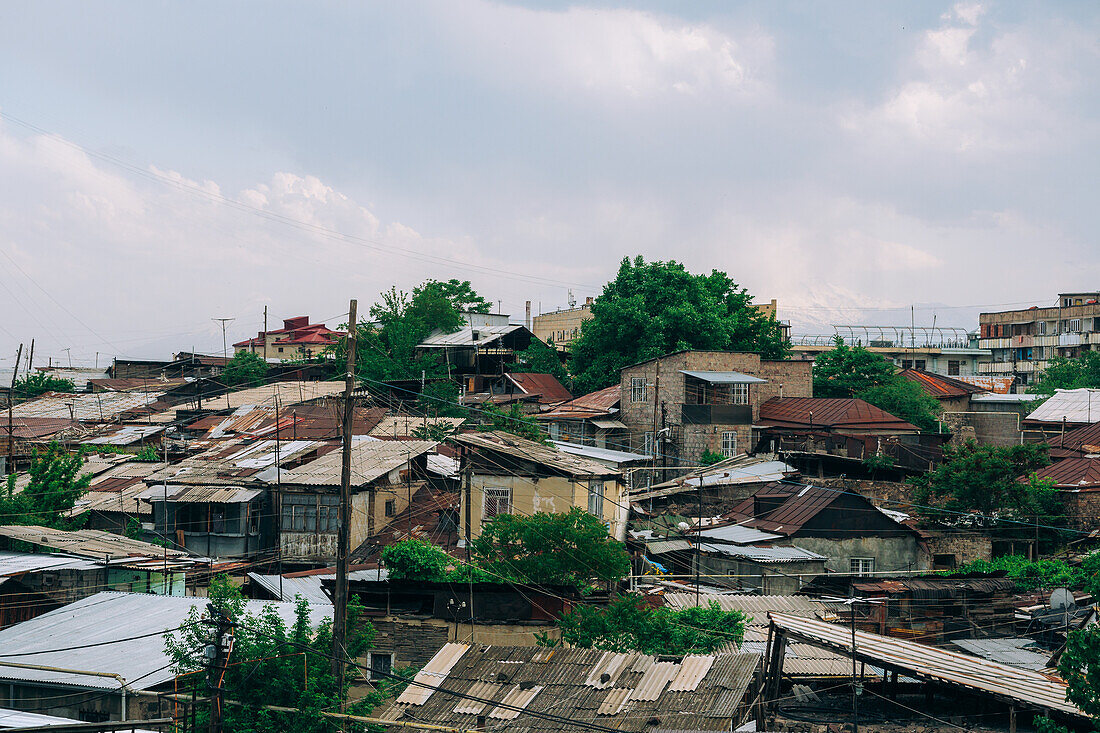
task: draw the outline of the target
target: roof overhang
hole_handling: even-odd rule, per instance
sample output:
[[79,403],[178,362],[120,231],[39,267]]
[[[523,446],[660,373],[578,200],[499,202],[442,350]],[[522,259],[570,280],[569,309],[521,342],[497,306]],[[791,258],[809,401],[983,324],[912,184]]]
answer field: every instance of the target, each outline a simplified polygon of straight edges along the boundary
[[713,384],[749,384],[766,383],[767,380],[757,377],[739,372],[719,371],[702,371],[680,370],[681,373],[707,382]]

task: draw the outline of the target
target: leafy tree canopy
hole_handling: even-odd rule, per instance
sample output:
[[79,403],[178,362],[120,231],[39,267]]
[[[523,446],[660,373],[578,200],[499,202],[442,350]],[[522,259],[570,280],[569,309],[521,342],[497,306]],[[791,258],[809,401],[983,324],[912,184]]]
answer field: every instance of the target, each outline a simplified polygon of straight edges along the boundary
[[549,438],[543,430],[536,419],[529,415],[525,414],[519,404],[514,404],[506,411],[490,402],[485,402],[480,409],[482,420],[487,421],[477,427],[482,432],[495,431],[501,431],[510,433],[526,439],[545,444],[549,444]]
[[592,305],[592,319],[583,323],[580,336],[572,342],[572,370],[578,392],[587,393],[618,383],[622,367],[682,349],[757,351],[765,358],[780,359],[788,355],[789,345],[777,320],[761,315],[752,305],[752,296],[724,273],[716,270],[707,275],[695,275],[678,262],[647,262],[640,255],[632,261],[624,257],[615,279],[607,284]]
[[550,374],[564,385],[568,385],[570,381],[569,375],[556,349],[536,337],[526,349],[517,353],[517,363],[510,368],[513,372]]
[[477,563],[492,575],[511,579],[519,583],[585,587],[593,580],[604,582],[617,581],[626,575],[630,568],[629,556],[624,545],[610,537],[606,526],[601,519],[575,506],[567,513],[538,512],[530,516],[501,513],[482,526],[481,535],[472,541],[472,551]]
[[1083,589],[1088,582],[1087,571],[1080,567],[1071,566],[1060,560],[1032,560],[1022,555],[1010,555],[997,558],[991,561],[975,560],[960,566],[956,571],[961,574],[979,572],[987,573],[1001,571],[1006,571],[1006,576],[1016,582],[1016,591],[1027,592],[1042,588],[1049,590],[1058,587],[1065,587],[1075,590]]
[[715,451],[712,451],[708,448],[703,451],[699,459],[700,466],[709,466],[720,462],[726,458],[723,454]]
[[813,393],[815,397],[851,398],[876,387],[893,384],[898,380],[894,367],[882,357],[861,346],[849,346],[838,336],[834,341],[834,348],[817,356],[814,361],[813,372]]
[[[346,701],[355,670],[349,670],[344,689],[338,689],[331,668],[332,628],[330,619],[311,623],[309,604],[299,597],[293,623],[288,625],[270,604],[257,613],[245,612],[245,602],[239,590],[223,576],[215,576],[210,585],[210,602],[235,621],[233,648],[223,683],[228,698],[244,705],[227,705],[222,709],[225,730],[264,733],[336,733],[341,725],[321,715],[322,710],[338,711],[341,701]],[[165,645],[176,674],[182,675],[205,668],[203,650],[214,638],[213,625],[201,621],[208,612],[195,607],[177,633],[166,635]],[[359,657],[369,649],[374,637],[373,625],[362,619],[362,607],[353,599],[348,605],[348,653],[351,658]],[[384,699],[391,684],[383,683],[380,688],[347,704],[346,712],[365,716]],[[207,682],[203,674],[191,674],[180,679],[181,692],[195,686],[200,695],[207,694]],[[199,706],[197,716],[200,729],[208,724],[207,706]],[[264,704],[297,708],[293,713],[263,710]]]
[[384,548],[381,554],[381,563],[387,570],[391,579],[398,580],[413,580],[425,582],[497,582],[501,580],[475,566],[468,565],[447,554],[438,546],[426,541],[411,539],[395,543]]
[[938,423],[938,417],[942,411],[939,401],[927,394],[917,383],[896,375],[891,382],[868,388],[858,393],[857,397],[883,410],[914,425],[924,431],[936,431]]
[[489,313],[491,308],[491,303],[485,299],[474,290],[469,281],[460,281],[452,279],[443,282],[430,279],[413,289],[413,299],[421,298],[430,292],[448,301],[456,312]]
[[1060,499],[1049,483],[1036,480],[1017,480],[1049,464],[1048,446],[1041,444],[1028,444],[1003,447],[980,445],[971,440],[961,445],[944,447],[944,461],[932,471],[910,481],[916,486],[915,499],[917,504],[932,506],[933,510],[920,510],[932,516],[938,516],[937,508],[954,512],[971,512],[1006,515],[1030,521],[1037,517],[1045,525],[1058,520],[1062,514]]
[[1100,352],[1088,351],[1075,358],[1056,356],[1051,358],[1038,383],[1029,386],[1028,392],[1052,396],[1057,389],[1100,388]]
[[72,393],[75,388],[74,381],[54,376],[46,372],[39,371],[25,376],[21,379],[17,380],[15,384],[15,395],[19,397],[34,397],[49,392]]
[[247,351],[238,351],[226,365],[223,374],[224,383],[228,386],[240,386],[253,387],[262,385],[268,369],[267,365],[262,357]]
[[1094,728],[1100,731],[1100,625],[1094,624],[1083,629],[1070,632],[1058,666],[1058,672],[1067,684],[1066,698],[1091,718]]
[[638,652],[655,655],[709,654],[730,643],[740,643],[743,637],[745,618],[740,611],[724,612],[714,600],[705,607],[675,611],[665,608],[651,609],[637,594],[625,594],[612,601],[606,608],[589,605],[581,605],[564,614],[559,621],[563,641],[571,646],[617,652]]
[[86,490],[91,480],[91,474],[79,475],[84,462],[82,456],[67,454],[56,441],[43,451],[35,451],[28,472],[31,479],[22,492],[14,493],[16,474],[9,475],[3,496],[0,496],[0,524],[40,525],[60,529],[76,529],[84,523],[84,517],[70,518],[66,516]]

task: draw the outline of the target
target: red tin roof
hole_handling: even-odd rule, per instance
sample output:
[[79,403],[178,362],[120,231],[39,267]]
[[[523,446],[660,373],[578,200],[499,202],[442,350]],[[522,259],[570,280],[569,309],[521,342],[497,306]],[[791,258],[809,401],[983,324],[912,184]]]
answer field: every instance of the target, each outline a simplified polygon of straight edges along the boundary
[[937,399],[944,399],[958,397],[966,397],[972,394],[984,393],[990,390],[949,377],[917,369],[905,369],[900,372],[900,376],[916,383],[928,394]]
[[871,404],[856,398],[777,398],[768,399],[760,408],[760,422],[765,425],[779,427],[804,428],[811,426],[817,428],[879,430],[905,432],[920,432],[917,427]]

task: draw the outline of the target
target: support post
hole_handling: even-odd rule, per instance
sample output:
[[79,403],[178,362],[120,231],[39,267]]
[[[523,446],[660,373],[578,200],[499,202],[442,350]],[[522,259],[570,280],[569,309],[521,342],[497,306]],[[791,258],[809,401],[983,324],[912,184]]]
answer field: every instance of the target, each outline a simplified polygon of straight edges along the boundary
[[8,445],[6,470],[10,475],[14,470],[14,449],[13,426],[13,417],[14,391],[17,380],[23,345],[21,343],[18,348],[17,355],[8,397]]
[[357,301],[353,298],[350,302],[347,341],[347,366],[344,399],[344,415],[342,433],[342,459],[337,551],[336,584],[334,596],[333,652],[332,671],[336,681],[336,689],[340,699],[340,709],[344,710],[344,681],[346,666],[346,654],[345,645],[347,630],[348,559],[350,540],[350,498],[352,437],[354,421],[354,404],[352,395],[355,384],[355,370],[357,323]]

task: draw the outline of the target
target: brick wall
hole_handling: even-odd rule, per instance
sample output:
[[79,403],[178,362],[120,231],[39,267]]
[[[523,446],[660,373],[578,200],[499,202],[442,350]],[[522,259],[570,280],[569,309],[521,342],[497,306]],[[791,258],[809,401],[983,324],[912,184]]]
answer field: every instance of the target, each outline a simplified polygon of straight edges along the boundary
[[1015,412],[949,412],[945,411],[941,417],[942,421],[953,434],[952,442],[960,442],[971,438],[982,445],[1005,447],[1020,444],[1021,438],[1020,415]]
[[1094,491],[1080,490],[1082,491],[1061,491],[1060,493],[1063,499],[1070,528],[1080,531],[1093,531],[1100,522],[1100,492]]
[[974,560],[992,560],[992,539],[990,535],[977,532],[951,531],[930,532],[928,541],[929,551],[933,556],[940,555],[954,555],[956,567]]

